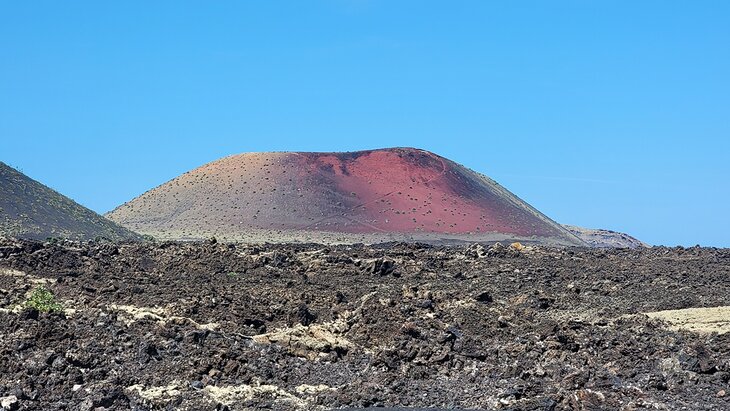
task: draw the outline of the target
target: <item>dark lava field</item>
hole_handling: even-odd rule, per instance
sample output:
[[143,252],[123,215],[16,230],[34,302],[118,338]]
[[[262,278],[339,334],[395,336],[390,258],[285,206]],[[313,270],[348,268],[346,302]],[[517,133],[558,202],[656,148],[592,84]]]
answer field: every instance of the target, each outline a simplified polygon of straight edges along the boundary
[[[45,243],[0,239],[0,410],[319,410],[372,407],[398,407],[491,410],[730,410],[730,338],[727,309],[730,304],[730,249],[656,248],[633,250],[566,249],[494,245],[434,246],[414,244],[392,244],[377,246],[247,245],[215,243]],[[41,287],[53,293],[52,312],[40,312],[28,303]]]

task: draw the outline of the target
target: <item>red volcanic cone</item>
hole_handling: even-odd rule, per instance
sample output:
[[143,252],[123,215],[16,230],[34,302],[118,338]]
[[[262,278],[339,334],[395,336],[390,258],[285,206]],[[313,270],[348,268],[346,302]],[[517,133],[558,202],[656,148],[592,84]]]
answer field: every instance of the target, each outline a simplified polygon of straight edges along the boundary
[[478,241],[517,240],[579,246],[580,241],[560,226],[491,180],[451,161],[426,151],[408,148],[398,148],[344,153],[250,153],[223,158],[182,175],[113,210],[107,217],[138,232],[173,239],[216,237],[237,240],[277,241],[370,242],[401,240],[435,241],[452,240]]

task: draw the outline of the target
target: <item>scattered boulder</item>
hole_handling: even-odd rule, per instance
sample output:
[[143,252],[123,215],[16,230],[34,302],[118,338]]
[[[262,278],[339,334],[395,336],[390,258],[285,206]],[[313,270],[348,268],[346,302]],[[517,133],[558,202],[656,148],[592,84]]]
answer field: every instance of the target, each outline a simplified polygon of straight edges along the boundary
[[487,250],[482,244],[476,243],[469,246],[465,251],[465,257],[476,259],[485,257],[489,254]]
[[373,259],[366,262],[363,267],[366,272],[377,275],[383,276],[390,275],[395,273],[396,264],[393,260],[385,258],[376,258],[378,259]]
[[474,297],[475,300],[482,303],[489,303],[493,302],[493,298],[490,292],[488,291],[484,291],[477,293]]
[[6,410],[13,411],[18,409],[20,405],[19,402],[18,397],[14,395],[8,395],[10,396],[0,397],[0,407],[4,410]]
[[487,252],[487,256],[492,257],[497,257],[501,258],[510,257],[517,257],[521,255],[521,251],[525,248],[519,243],[514,243],[509,246],[505,246],[501,243],[497,242],[489,248]]
[[301,304],[298,308],[296,312],[296,318],[299,324],[307,326],[315,322],[317,318],[316,314],[310,311],[309,307],[305,304]]

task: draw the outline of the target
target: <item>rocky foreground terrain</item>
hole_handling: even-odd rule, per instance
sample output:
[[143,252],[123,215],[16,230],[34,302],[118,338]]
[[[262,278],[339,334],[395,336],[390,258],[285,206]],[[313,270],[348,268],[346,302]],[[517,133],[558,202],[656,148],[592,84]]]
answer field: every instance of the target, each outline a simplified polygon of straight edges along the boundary
[[[240,245],[214,243],[43,243],[0,239],[0,407],[7,410],[223,410],[227,409],[320,410],[353,407],[392,406],[495,410],[606,410],[730,410],[730,312],[730,250],[699,248],[659,248],[628,250],[563,249],[477,245],[454,247],[396,244],[386,246]],[[41,305],[35,305],[41,286],[55,297]]]

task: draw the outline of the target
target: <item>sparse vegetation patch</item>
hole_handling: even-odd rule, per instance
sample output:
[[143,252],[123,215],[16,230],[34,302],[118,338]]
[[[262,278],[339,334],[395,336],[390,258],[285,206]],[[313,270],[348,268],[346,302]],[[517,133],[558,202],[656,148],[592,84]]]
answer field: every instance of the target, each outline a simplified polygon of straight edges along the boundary
[[27,300],[23,303],[23,307],[35,309],[40,312],[59,312],[63,311],[63,306],[55,298],[52,292],[43,286],[39,286],[33,290]]

